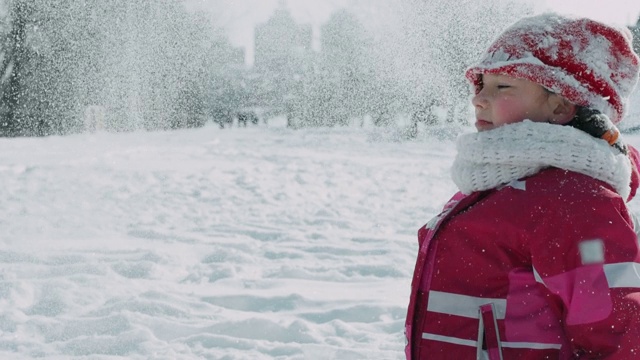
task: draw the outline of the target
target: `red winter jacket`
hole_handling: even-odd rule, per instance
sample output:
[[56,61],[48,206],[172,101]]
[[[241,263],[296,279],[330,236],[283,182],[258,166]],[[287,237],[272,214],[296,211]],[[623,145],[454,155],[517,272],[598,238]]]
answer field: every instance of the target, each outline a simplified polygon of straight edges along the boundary
[[[555,168],[550,168],[501,188],[464,195],[458,192],[440,214],[419,231],[419,252],[413,278],[410,302],[406,321],[407,359],[471,359],[487,357],[491,359],[640,359],[640,250],[633,222],[624,200],[607,184],[586,175]],[[638,172],[634,169],[632,180],[632,197],[638,186]],[[638,160],[637,152],[632,152],[632,160]]]

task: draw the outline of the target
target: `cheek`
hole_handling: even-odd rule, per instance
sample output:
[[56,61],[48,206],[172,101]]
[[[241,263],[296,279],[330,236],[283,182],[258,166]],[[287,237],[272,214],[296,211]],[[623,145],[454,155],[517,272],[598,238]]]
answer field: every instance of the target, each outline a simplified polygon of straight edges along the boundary
[[496,102],[494,111],[496,116],[500,119],[502,123],[511,123],[519,121],[524,120],[527,114],[523,106],[518,102],[510,98],[508,99],[500,99]]

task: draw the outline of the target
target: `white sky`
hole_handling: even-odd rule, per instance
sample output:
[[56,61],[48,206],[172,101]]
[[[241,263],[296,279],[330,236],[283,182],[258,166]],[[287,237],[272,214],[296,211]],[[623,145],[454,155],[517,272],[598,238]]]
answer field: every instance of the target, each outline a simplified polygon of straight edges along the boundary
[[[253,56],[253,25],[266,22],[280,1],[286,1],[287,5],[295,18],[302,23],[311,23],[316,32],[322,22],[328,19],[332,11],[344,5],[350,0],[187,0],[192,7],[208,10],[215,8],[219,10],[210,12],[214,23],[225,27],[232,44],[245,47],[251,64]],[[630,25],[635,23],[640,13],[640,0],[521,0],[535,3],[538,12],[552,10],[563,13],[589,17],[605,22],[621,25]]]
[[574,14],[599,20],[604,22],[622,25],[630,25],[635,24],[640,13],[640,0],[541,0],[540,2],[553,10],[564,13]]

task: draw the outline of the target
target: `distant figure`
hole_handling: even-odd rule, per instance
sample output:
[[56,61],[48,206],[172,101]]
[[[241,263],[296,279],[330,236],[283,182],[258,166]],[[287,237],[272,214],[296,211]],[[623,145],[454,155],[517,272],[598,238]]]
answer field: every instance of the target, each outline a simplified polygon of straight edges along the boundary
[[249,116],[250,122],[251,120],[252,125],[258,125],[259,121],[259,118],[256,113],[252,111]]
[[226,127],[232,127],[233,122],[233,118],[230,111],[226,109],[218,108],[214,108],[216,109],[212,109],[210,114],[214,123],[217,123],[222,130]]
[[253,111],[242,111],[237,113],[238,125],[239,128],[242,124],[242,126],[246,127],[248,122],[249,122],[253,125],[258,125],[259,119],[258,115]]
[[237,114],[238,127],[242,126],[245,127],[247,126],[247,117],[248,117],[246,113],[242,113],[242,112]]

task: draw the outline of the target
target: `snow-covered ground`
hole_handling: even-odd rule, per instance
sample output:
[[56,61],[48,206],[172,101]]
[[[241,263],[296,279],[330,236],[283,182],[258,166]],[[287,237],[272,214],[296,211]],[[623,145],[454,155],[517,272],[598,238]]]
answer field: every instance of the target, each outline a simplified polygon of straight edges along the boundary
[[[417,245],[414,233],[436,212],[455,190],[447,173],[455,152],[451,137],[424,136],[414,141],[394,141],[392,136],[358,128],[289,130],[278,126],[223,130],[210,126],[200,129],[167,132],[114,134],[104,133],[29,139],[0,139],[0,359],[28,359],[402,359],[404,343],[403,324]],[[632,144],[640,145],[640,134],[628,137]]]

